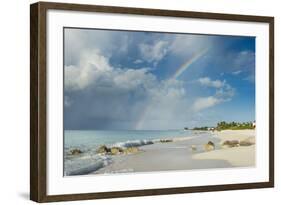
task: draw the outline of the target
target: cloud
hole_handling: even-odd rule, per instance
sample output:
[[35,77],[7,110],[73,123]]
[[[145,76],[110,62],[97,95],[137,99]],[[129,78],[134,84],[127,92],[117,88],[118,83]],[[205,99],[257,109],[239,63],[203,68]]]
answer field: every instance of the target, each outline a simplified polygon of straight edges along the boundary
[[98,49],[100,53],[107,57],[112,57],[113,54],[117,56],[122,55],[126,55],[129,49],[130,39],[126,32],[117,32],[105,30],[89,29],[78,29],[66,28],[64,32],[65,60],[65,65],[77,65],[80,61],[81,54],[87,50],[89,51],[93,50]]
[[89,52],[83,52],[79,63],[76,67],[75,65],[65,66],[65,89],[68,90],[80,90],[85,88],[94,82],[96,82],[99,77],[103,74],[107,72],[112,71],[113,69],[109,64],[108,60],[106,57],[102,56],[98,50],[93,50]]
[[170,46],[170,50],[174,55],[179,56],[184,58],[195,55],[197,53],[213,46],[215,41],[215,37],[214,36],[196,35],[188,34],[190,35],[180,34],[171,40]]
[[234,75],[238,75],[243,72],[240,70],[238,70],[233,72],[230,74]]
[[253,73],[249,75],[242,80],[244,80],[248,81],[252,83],[255,83],[255,74]]
[[120,68],[112,65],[107,57],[103,56],[97,49],[83,53],[81,60],[77,66],[65,66],[65,102],[67,112],[65,112],[66,128],[77,129],[151,129],[164,129],[168,127],[176,127],[181,128],[184,124],[188,111],[189,102],[184,87],[184,83],[175,79],[171,80],[159,80],[146,68],[137,69],[129,68]]
[[101,55],[99,51],[95,50],[88,53],[84,53],[78,66],[65,66],[65,91],[72,91],[83,90],[94,86],[98,88],[110,88],[126,90],[132,90],[141,85],[145,88],[152,85],[156,79],[153,75],[149,73],[147,68],[135,69],[114,67],[110,65],[109,61],[105,56]]
[[[212,68],[212,75],[234,75],[232,76],[239,75],[243,78],[247,75],[255,73],[255,50],[245,50],[241,50],[241,44],[240,40],[235,40],[231,37],[227,37],[228,39],[223,41],[221,46],[218,46],[222,40],[218,40],[218,42],[212,46],[210,50],[205,57],[206,64],[202,66],[204,67]],[[254,48],[254,39],[249,39],[250,45]],[[232,46],[226,44],[231,44],[237,48],[234,50],[229,48]],[[206,69],[205,72],[209,72]]]
[[235,89],[231,86],[224,80],[225,81],[216,80],[212,80],[208,77],[202,77],[204,78],[199,78],[198,81],[202,86],[206,86],[208,87],[215,88],[215,92],[213,96],[201,97],[197,98],[194,102],[192,107],[195,112],[203,110],[214,106],[221,103],[228,101],[230,101],[235,94]]
[[245,50],[238,53],[235,61],[234,64],[237,69],[239,69],[247,74],[247,75],[248,76],[243,79],[249,81],[247,82],[255,83],[255,52],[246,50]]
[[[65,29],[65,93],[65,109],[64,116],[66,129],[156,129],[181,128],[187,126],[194,120],[194,126],[202,124],[202,119],[196,118],[197,114],[206,109],[204,116],[212,111],[207,109],[231,100],[235,94],[235,89],[219,76],[220,72],[230,73],[238,71],[244,71],[242,77],[252,76],[255,57],[254,53],[250,51],[244,51],[231,53],[227,50],[217,48],[224,46],[224,41],[220,44],[216,44],[218,38],[226,38],[210,36],[177,34],[173,35],[162,33],[118,31],[110,31],[90,29]],[[197,69],[190,69],[189,73],[183,78],[168,80],[180,64],[206,48],[211,50],[194,65]],[[211,71],[213,76],[218,75],[216,80],[209,77],[199,77],[204,73],[208,76],[210,66],[215,69]],[[197,83],[189,83],[195,78]],[[209,123],[209,117],[203,121]],[[165,63],[159,63],[165,59]]]
[[139,59],[136,59],[134,62],[134,64],[139,64],[143,63],[143,60]]
[[209,77],[202,77],[204,78],[199,78],[198,81],[201,85],[209,87],[220,88],[224,86],[225,85],[225,81],[215,80],[212,81]]
[[235,92],[235,88],[234,88],[228,84],[225,84],[224,86],[216,90],[215,95],[218,99],[219,98],[223,99],[223,101],[227,101],[231,100],[231,99],[235,94],[236,90]]
[[80,60],[81,53],[87,50],[90,51],[96,49],[104,56],[110,58],[110,60],[115,60],[122,64],[131,58],[131,63],[139,64],[145,62],[155,66],[166,57],[171,54],[178,58],[182,58],[184,60],[189,57],[193,56],[197,53],[213,45],[214,37],[212,36],[191,35],[179,34],[171,35],[163,33],[154,33],[119,31],[113,31],[94,29],[75,29],[67,28],[64,33],[65,47],[65,65],[78,65]]
[[252,70],[255,66],[255,52],[247,50],[244,50],[237,53],[235,53],[234,60],[234,66],[236,69],[245,70]]
[[[231,53],[226,55],[224,58],[223,63],[224,61],[224,65],[222,65],[228,72],[229,73],[233,75],[246,75],[254,77],[255,75],[255,53],[254,51],[246,50],[241,50],[243,51],[233,52]],[[251,80],[250,82],[255,82]]]
[[167,41],[159,40],[153,44],[143,43],[139,44],[139,49],[143,59],[144,60],[150,63],[152,63],[152,62],[156,64],[161,60],[162,60],[167,53],[168,51],[168,47],[169,43]]
[[201,97],[195,100],[193,107],[193,110],[196,111],[200,111],[207,108],[212,107],[222,102],[221,99],[217,98],[213,96],[209,96],[207,97]]

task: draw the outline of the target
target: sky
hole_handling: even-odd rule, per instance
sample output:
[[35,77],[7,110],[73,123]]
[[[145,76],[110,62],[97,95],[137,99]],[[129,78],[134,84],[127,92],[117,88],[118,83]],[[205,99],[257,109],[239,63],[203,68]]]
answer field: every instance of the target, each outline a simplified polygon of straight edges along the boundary
[[135,31],[100,30],[94,29],[64,28],[64,129],[71,130],[161,130],[191,128],[197,126],[214,126],[220,121],[234,121],[243,122],[255,120],[255,37],[167,33]]

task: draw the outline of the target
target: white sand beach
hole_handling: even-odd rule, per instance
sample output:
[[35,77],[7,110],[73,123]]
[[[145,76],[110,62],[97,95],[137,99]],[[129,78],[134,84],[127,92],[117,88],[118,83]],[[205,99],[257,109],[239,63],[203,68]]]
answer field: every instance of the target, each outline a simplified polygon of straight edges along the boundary
[[[255,164],[255,144],[254,144],[250,146],[243,146],[228,148],[223,148],[218,150],[214,150],[214,151],[197,154],[196,153],[193,157],[194,159],[203,160],[210,160],[214,159],[219,160],[225,160],[229,162],[232,166],[237,167],[243,167],[254,166]],[[217,137],[223,142],[227,140],[235,140],[244,141],[246,140],[255,143],[255,130],[223,130],[225,131],[216,132]]]
[[[157,143],[149,145],[141,146],[138,153],[114,156],[114,159],[112,163],[92,173],[93,174],[119,173],[126,172],[143,172],[160,171],[183,170],[201,169],[220,168],[243,167],[255,166],[255,130],[226,130],[222,131],[211,132],[207,135],[175,139],[171,142],[161,143]],[[242,142],[247,142],[245,145],[232,147],[222,146],[223,142],[228,141],[226,140]],[[204,148],[204,145],[210,141],[213,142],[215,149],[207,152]]]

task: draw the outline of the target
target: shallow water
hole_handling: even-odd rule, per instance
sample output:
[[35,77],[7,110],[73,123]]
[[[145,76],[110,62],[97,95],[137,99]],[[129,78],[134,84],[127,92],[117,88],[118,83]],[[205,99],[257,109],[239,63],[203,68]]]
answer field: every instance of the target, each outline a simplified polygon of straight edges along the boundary
[[65,149],[72,148],[96,148],[100,145],[104,144],[107,145],[111,145],[122,142],[141,140],[150,140],[170,138],[181,137],[191,136],[194,131],[188,130],[187,131],[181,130],[159,130],[161,131],[155,130],[127,130],[129,131],[121,130],[116,130],[118,131],[110,130],[70,130],[66,130],[64,134],[64,143]]
[[[171,139],[175,138],[200,136],[201,137],[208,136],[212,135],[208,132],[202,132],[187,130],[188,131],[182,130],[155,130],[151,131],[145,130],[113,131],[92,130],[66,130],[64,134],[64,175],[80,175],[87,174],[109,165],[114,161],[114,156],[104,156],[96,154],[96,150],[100,145],[115,146],[123,147],[130,146],[142,146],[151,142],[156,143],[161,139]],[[77,148],[83,151],[83,154],[77,155],[68,155],[70,149],[74,149]]]

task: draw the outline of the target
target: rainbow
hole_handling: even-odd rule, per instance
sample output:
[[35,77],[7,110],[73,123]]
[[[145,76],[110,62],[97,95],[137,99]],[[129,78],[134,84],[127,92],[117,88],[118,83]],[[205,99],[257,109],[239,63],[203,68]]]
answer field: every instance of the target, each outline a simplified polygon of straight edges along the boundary
[[136,122],[135,127],[136,130],[142,129],[144,120],[147,114],[151,108],[151,106],[149,103],[143,110],[143,111],[139,118]]
[[171,79],[175,79],[177,78],[188,68],[196,61],[206,53],[209,49],[210,48],[205,48],[207,49],[204,49],[200,52],[190,58],[186,59],[188,60],[186,61],[182,64],[181,65],[172,76]]
[[[187,59],[180,67],[176,69],[176,71],[169,80],[172,80],[177,78],[187,69],[196,61],[201,57],[206,54],[209,49],[210,48],[205,48],[207,49],[204,49],[200,52],[196,54],[190,58]],[[137,120],[135,125],[135,129],[141,129],[143,127],[143,123],[147,114],[151,108],[151,106],[149,103],[144,109],[138,120]]]

